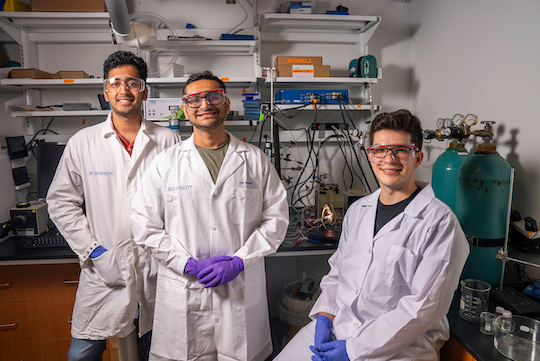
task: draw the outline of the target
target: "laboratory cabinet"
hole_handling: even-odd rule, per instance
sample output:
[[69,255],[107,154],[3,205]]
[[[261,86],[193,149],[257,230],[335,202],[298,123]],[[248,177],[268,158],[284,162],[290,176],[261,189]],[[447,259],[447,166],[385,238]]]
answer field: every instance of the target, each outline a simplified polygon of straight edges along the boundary
[[[67,352],[69,348],[71,337],[70,323],[78,282],[80,268],[78,263],[61,263],[59,264],[18,264],[0,265],[0,361],[55,361],[67,359]],[[107,351],[104,360],[112,360]]]

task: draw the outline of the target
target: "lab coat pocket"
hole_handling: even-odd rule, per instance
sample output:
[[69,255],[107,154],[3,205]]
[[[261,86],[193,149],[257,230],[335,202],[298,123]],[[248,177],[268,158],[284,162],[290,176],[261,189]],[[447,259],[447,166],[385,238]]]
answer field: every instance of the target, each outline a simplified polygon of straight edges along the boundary
[[126,283],[122,276],[122,273],[115,256],[114,251],[108,250],[98,257],[91,259],[98,273],[101,278],[107,285],[112,286],[126,286]]
[[405,286],[410,287],[417,266],[418,256],[414,254],[406,248],[395,245],[391,245],[389,249],[385,262],[385,278],[391,288],[396,288]]
[[255,188],[233,188],[231,198],[228,203],[230,215],[234,224],[241,224],[253,222],[260,217],[262,209],[262,190]]

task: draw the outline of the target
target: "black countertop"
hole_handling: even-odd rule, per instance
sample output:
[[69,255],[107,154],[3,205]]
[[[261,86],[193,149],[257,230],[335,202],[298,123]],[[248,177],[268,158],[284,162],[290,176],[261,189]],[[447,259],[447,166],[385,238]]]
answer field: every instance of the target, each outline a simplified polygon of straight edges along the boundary
[[[458,289],[455,294],[454,299],[447,316],[450,324],[451,335],[478,361],[508,361],[509,359],[503,356],[495,347],[493,343],[493,336],[483,334],[480,330],[480,323],[469,322],[459,316],[459,305],[460,293]],[[495,307],[500,305],[495,300],[490,299],[489,311],[495,313]],[[540,319],[540,315],[526,315],[528,317]]]
[[[23,247],[31,237],[11,237],[0,243],[0,262],[5,261],[20,261],[43,260],[54,260],[77,259],[76,254],[67,245],[63,246],[38,248],[25,248]],[[47,232],[41,235],[42,237],[51,236],[59,236],[55,229]]]

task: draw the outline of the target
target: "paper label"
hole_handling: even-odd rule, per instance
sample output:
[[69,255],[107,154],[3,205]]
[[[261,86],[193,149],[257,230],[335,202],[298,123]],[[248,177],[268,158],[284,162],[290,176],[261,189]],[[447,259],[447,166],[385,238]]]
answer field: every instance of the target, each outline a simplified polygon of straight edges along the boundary
[[302,59],[288,59],[288,63],[311,63],[311,59],[306,59],[300,58]]

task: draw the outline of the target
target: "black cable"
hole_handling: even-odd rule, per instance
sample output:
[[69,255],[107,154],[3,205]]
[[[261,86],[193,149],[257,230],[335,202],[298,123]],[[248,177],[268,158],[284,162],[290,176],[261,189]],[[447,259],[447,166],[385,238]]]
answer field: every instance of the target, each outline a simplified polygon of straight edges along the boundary
[[334,133],[338,139],[338,146],[344,158],[345,163],[342,172],[342,180],[344,185],[346,185],[344,173],[346,167],[348,168],[351,176],[351,183],[350,187],[352,190],[354,179],[354,175],[352,170],[347,160],[347,157],[339,141],[339,137],[335,130],[334,129]]

